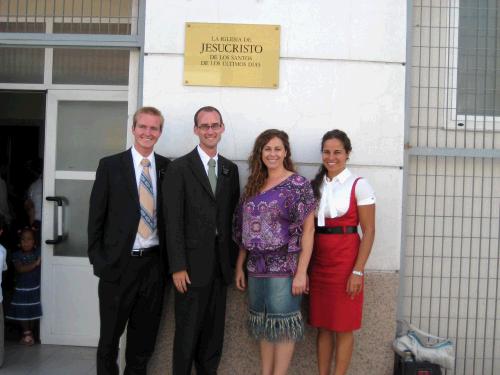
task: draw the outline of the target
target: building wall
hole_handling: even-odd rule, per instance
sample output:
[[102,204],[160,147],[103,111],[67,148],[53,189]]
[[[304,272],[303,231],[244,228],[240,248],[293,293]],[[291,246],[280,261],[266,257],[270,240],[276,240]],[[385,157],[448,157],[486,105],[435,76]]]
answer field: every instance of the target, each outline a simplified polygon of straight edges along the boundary
[[[354,172],[367,178],[377,192],[377,236],[367,268],[374,276],[383,278],[398,271],[400,262],[404,114],[406,31],[406,3],[398,0],[362,0],[354,2],[323,0],[309,2],[298,0],[283,1],[243,0],[236,3],[229,0],[198,0],[184,1],[148,0],[146,7],[146,23],[143,104],[157,106],[165,113],[166,127],[157,150],[170,157],[177,157],[191,150],[197,141],[192,132],[194,112],[201,106],[212,105],[221,110],[226,127],[219,151],[239,164],[242,186],[247,178],[246,161],[256,136],[265,129],[278,128],[287,131],[290,137],[294,160],[301,174],[312,178],[320,163],[320,139],[325,132],[334,128],[344,129],[352,139],[353,149],[349,163]],[[184,26],[186,22],[276,24],[281,26],[280,74],[279,89],[196,87],[183,85]],[[379,292],[376,303],[396,307],[396,296]],[[386,330],[392,334],[395,316],[387,316]],[[229,310],[237,301],[229,298]],[[372,327],[366,325],[367,334]]]
[[[388,301],[395,301],[398,290],[398,275],[394,273],[369,273],[366,279],[365,308],[363,314],[363,321],[365,328],[355,332],[355,343],[352,363],[348,375],[393,375],[393,356],[391,344],[394,337],[396,305]],[[230,287],[228,293],[228,303],[226,315],[226,323],[224,349],[218,373],[222,375],[260,375],[259,350],[258,343],[247,335],[245,318],[247,306],[245,295],[234,287]],[[164,318],[160,327],[154,356],[150,363],[148,374],[153,375],[171,374],[174,328],[173,293],[168,293],[164,309]],[[289,371],[289,375],[310,375],[316,373],[317,366],[315,345],[316,333],[313,328],[307,326],[304,340],[297,344],[294,356]],[[307,299],[303,300],[303,313],[307,317]]]

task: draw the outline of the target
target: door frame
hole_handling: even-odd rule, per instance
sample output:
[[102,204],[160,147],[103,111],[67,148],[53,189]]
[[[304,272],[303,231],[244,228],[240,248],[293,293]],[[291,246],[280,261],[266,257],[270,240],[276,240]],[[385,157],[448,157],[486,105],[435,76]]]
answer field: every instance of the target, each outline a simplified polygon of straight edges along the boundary
[[[41,291],[44,316],[41,321],[40,337],[43,344],[51,344],[87,346],[97,346],[99,334],[99,324],[97,288],[98,279],[93,275],[92,268],[87,257],[58,256],[54,255],[54,245],[42,242],[42,270]],[[53,238],[57,230],[54,228],[55,218],[54,203],[46,200],[46,196],[54,196],[56,180],[70,180],[91,181],[95,179],[95,172],[56,170],[58,103],[65,101],[114,101],[129,102],[127,87],[120,91],[114,90],[48,90],[47,94],[45,136],[44,173],[43,193],[44,191],[42,230],[42,236],[43,240]],[[70,292],[75,288],[79,288],[81,301],[87,301],[84,306],[67,307],[71,313],[67,318],[78,325],[87,323],[85,329],[86,335],[66,333],[61,332],[57,327],[70,325],[70,321],[61,322],[67,315],[61,316],[60,309],[61,300],[65,300],[64,289],[59,286],[66,281],[60,278],[70,273],[74,274],[74,284],[65,291]],[[128,128],[128,124],[124,124],[124,132]],[[66,273],[62,270],[72,270],[76,271]]]
[[[116,95],[122,100],[128,102],[128,118],[126,126],[126,147],[129,147],[131,140],[128,130],[132,123],[132,115],[142,102],[142,80],[143,49],[142,44],[137,48],[126,48],[130,50],[129,71],[129,81],[127,86],[109,85],[52,84],[52,60],[53,48],[47,45],[45,49],[44,78],[43,83],[0,83],[0,90],[25,91],[46,91],[46,107],[44,143],[43,151],[45,172],[54,171],[48,174],[44,174],[43,193],[43,211],[53,211],[53,202],[48,202],[44,199],[55,191],[55,179],[62,179],[67,178],[85,180],[93,180],[96,172],[79,172],[67,171],[55,173],[55,153],[56,131],[47,128],[48,122],[58,120],[49,118],[57,108],[57,103],[48,97],[54,98],[71,100],[90,96],[90,100],[99,98],[103,100]],[[42,306],[44,310],[44,319],[42,316],[40,331],[42,344],[51,344],[86,346],[94,346],[98,343],[96,339],[90,340],[75,336],[72,340],[52,333],[47,328],[47,319],[54,319],[51,315],[51,297],[46,294],[47,288],[42,286]],[[80,267],[89,267],[88,258],[83,258],[51,259],[52,253],[48,257],[55,267],[63,266]],[[52,232],[48,232],[47,223],[42,223],[42,243],[48,238],[52,238]],[[47,284],[47,264],[42,258],[42,284]],[[43,221],[49,220],[51,229],[55,217],[52,212]],[[26,43],[19,43],[25,47],[36,47],[27,40]],[[94,326],[98,327],[99,323],[97,319]],[[47,251],[42,250],[46,257]]]

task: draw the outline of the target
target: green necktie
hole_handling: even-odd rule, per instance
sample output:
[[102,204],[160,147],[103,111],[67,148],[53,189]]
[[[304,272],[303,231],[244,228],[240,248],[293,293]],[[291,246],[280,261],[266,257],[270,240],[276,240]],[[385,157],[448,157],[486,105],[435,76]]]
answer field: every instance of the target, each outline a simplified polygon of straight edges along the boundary
[[211,187],[214,194],[214,196],[216,192],[217,178],[215,171],[216,161],[212,158],[210,158],[208,162],[208,177],[210,184]]

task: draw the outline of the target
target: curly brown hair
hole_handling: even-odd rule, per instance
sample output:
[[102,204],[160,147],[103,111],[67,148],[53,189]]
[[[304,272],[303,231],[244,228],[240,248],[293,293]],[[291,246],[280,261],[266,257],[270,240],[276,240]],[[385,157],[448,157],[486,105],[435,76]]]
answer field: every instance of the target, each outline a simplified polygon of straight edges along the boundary
[[287,133],[281,130],[275,129],[268,129],[261,133],[256,139],[251,153],[248,160],[250,174],[242,196],[243,200],[247,199],[258,194],[262,187],[263,187],[268,176],[268,170],[262,160],[262,151],[265,146],[271,139],[276,138],[280,139],[284,146],[286,153],[283,163],[285,169],[290,171],[295,172],[295,168],[291,158],[291,150]]

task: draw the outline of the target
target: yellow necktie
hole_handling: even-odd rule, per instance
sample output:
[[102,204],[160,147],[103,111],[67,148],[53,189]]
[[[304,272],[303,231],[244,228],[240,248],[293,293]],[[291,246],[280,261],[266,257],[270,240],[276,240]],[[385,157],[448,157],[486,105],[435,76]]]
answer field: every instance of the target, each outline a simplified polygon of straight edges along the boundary
[[141,218],[139,223],[138,232],[140,236],[146,239],[151,236],[152,232],[156,229],[156,225],[154,211],[154,198],[152,182],[149,171],[150,163],[148,159],[142,159],[141,164],[143,167],[140,178],[139,189],[139,197],[141,213]]

